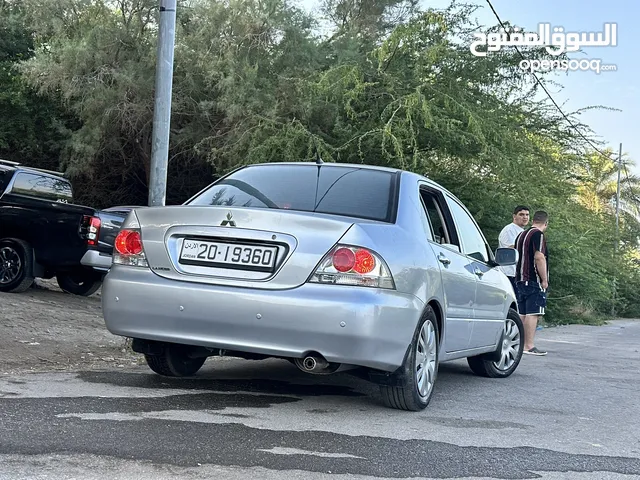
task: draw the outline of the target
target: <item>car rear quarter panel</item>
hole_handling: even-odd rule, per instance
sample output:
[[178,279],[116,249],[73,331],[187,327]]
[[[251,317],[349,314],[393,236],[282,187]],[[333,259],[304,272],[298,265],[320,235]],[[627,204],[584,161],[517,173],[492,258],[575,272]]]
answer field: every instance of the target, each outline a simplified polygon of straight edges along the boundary
[[437,301],[444,314],[444,295],[441,283],[440,268],[428,238],[428,228],[418,193],[418,180],[416,176],[404,173],[401,178],[396,219],[395,224],[375,223],[359,223],[353,226],[340,241],[342,243],[367,246],[380,255],[390,268],[398,291],[416,296],[424,304],[433,300]]

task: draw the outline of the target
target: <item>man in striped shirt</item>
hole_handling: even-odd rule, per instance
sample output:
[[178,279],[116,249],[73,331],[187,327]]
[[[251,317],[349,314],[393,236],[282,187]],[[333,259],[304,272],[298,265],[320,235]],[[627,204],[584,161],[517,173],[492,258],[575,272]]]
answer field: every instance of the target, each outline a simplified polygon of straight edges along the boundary
[[516,277],[518,309],[524,325],[525,334],[524,353],[534,355],[546,355],[546,352],[535,347],[534,339],[539,317],[545,314],[546,300],[546,291],[548,287],[548,253],[544,233],[548,225],[548,214],[543,211],[536,211],[533,216],[532,227],[519,234],[515,241],[515,247],[518,251],[519,257],[516,267]]

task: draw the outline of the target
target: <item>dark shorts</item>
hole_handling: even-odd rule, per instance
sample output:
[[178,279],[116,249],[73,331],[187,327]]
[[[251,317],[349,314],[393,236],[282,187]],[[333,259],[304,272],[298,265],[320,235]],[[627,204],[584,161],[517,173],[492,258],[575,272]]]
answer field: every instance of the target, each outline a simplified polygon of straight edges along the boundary
[[515,277],[509,276],[507,276],[507,277],[511,283],[515,293],[516,293],[516,299],[517,297],[517,291]]
[[529,283],[517,282],[516,295],[520,315],[544,315],[546,306],[547,296],[546,292],[536,283]]

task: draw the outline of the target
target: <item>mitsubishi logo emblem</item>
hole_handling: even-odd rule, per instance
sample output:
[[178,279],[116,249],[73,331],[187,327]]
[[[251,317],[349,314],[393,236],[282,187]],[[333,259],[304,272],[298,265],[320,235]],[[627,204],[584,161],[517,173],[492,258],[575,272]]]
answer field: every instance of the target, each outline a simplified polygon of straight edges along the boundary
[[229,212],[226,217],[226,219],[222,221],[220,225],[223,226],[228,226],[235,227],[236,225],[235,221],[232,218],[232,214]]

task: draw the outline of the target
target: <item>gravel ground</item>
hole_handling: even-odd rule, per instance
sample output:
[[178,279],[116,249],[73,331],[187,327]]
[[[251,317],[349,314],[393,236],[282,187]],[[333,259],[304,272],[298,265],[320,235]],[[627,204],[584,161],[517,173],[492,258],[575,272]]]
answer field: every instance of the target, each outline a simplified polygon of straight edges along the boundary
[[24,293],[16,294],[0,293],[0,373],[7,374],[47,371],[66,371],[123,367],[140,363],[140,356],[128,350],[125,339],[114,336],[106,330],[102,316],[100,290],[88,298],[67,294],[61,291],[54,280],[46,281],[38,280],[33,288]]

